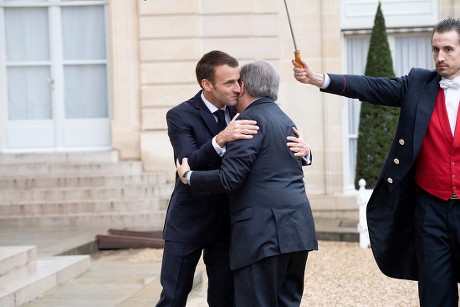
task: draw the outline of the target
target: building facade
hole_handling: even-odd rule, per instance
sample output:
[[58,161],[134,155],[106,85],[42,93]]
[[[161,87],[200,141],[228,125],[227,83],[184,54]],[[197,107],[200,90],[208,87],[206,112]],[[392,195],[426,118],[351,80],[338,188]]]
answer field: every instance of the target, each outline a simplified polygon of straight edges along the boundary
[[[292,76],[293,45],[283,0],[240,0],[230,1],[202,0],[195,1],[167,0],[0,0],[0,61],[0,154],[19,153],[117,150],[121,159],[142,161],[145,171],[163,172],[169,180],[173,180],[175,170],[172,151],[167,134],[165,116],[168,109],[191,97],[199,90],[194,70],[197,61],[205,53],[214,49],[225,51],[237,58],[242,64],[255,59],[269,59],[281,73],[279,104],[295,121],[314,152],[314,164],[304,170],[309,196],[330,209],[341,205],[345,195],[353,195],[354,165],[359,102],[320,93],[318,89],[298,83]],[[336,73],[363,73],[368,43],[378,0],[287,0],[297,44],[303,57],[317,71]],[[411,66],[431,67],[431,29],[438,20],[447,16],[460,17],[460,0],[381,0],[397,75],[406,74]]]

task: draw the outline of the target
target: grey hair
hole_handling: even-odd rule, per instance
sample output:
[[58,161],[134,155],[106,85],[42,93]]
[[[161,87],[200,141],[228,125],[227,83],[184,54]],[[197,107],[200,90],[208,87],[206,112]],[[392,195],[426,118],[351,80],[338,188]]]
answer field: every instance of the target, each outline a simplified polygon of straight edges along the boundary
[[245,90],[250,96],[255,97],[269,97],[276,101],[278,97],[279,83],[280,78],[278,73],[275,68],[270,62],[263,60],[257,60],[242,66],[240,72],[240,80],[245,84]]

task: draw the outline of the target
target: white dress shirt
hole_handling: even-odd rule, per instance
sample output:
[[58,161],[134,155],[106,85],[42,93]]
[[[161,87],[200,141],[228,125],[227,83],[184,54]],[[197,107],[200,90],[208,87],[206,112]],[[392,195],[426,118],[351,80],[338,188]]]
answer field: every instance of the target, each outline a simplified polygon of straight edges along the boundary
[[[212,139],[212,144],[217,153],[222,157],[223,157],[226,151],[226,147],[221,147],[217,144],[216,140],[216,136],[215,135]],[[202,99],[205,104],[210,111],[212,113],[213,113],[219,109],[211,103],[208,100],[207,101],[202,92],[201,97]],[[226,109],[227,106],[225,106],[220,110],[224,110],[226,123],[228,124],[230,120],[230,116]],[[217,123],[217,117],[214,115],[216,121]]]
[[[452,83],[458,83],[454,86],[451,86],[444,88],[445,102],[452,135],[453,137],[455,134],[456,123],[458,110],[460,99],[460,76],[452,80],[447,82]],[[445,80],[444,78],[441,80]]]

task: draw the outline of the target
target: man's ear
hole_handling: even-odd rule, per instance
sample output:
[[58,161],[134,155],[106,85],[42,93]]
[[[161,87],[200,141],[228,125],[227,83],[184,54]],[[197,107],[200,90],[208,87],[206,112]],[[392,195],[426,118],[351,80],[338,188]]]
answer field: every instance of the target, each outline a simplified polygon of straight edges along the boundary
[[212,83],[208,80],[206,79],[202,79],[201,81],[201,85],[203,89],[203,90],[207,91],[211,91],[213,88],[213,87]]
[[240,91],[239,96],[242,96],[244,94],[245,88],[245,84],[242,82],[240,82]]

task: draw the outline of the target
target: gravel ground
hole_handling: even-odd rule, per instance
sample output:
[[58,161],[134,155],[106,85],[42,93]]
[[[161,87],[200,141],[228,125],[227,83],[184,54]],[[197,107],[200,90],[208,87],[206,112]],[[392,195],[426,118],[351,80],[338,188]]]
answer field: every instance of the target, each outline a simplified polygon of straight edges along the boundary
[[[305,285],[303,298],[301,303],[301,307],[412,307],[419,306],[418,301],[417,283],[412,281],[392,279],[387,277],[381,273],[375,262],[370,249],[361,249],[358,243],[319,241],[319,251],[310,253],[305,274]],[[200,307],[207,306],[205,299],[207,283],[205,279],[203,284],[190,295],[187,307]]]
[[319,251],[310,253],[306,269],[304,294],[301,305],[307,307],[323,306],[358,307],[362,306],[383,307],[391,307],[402,306],[407,307],[418,306],[418,300],[417,283],[413,281],[401,280],[389,278],[382,274],[376,264],[370,249],[361,249],[358,243],[319,241]]
[[[304,295],[301,303],[301,307],[365,307],[412,307],[418,306],[417,283],[412,281],[392,279],[387,277],[380,272],[375,262],[370,249],[361,249],[358,243],[319,241],[319,251],[310,253],[306,269]],[[203,269],[203,283],[196,288],[189,296],[187,307],[200,307],[207,306],[206,299],[207,280],[204,268]],[[146,249],[133,257],[130,261],[161,261],[161,250]]]

